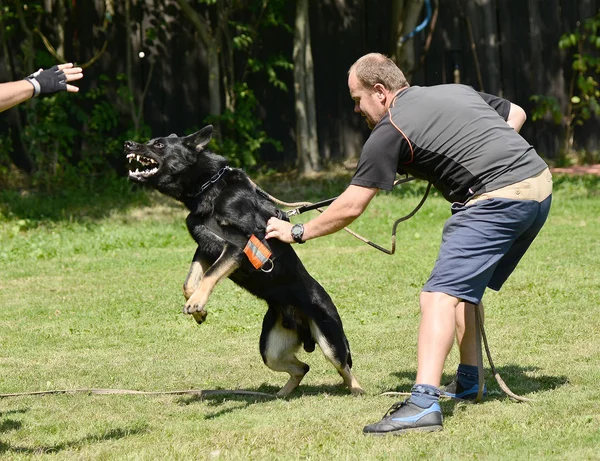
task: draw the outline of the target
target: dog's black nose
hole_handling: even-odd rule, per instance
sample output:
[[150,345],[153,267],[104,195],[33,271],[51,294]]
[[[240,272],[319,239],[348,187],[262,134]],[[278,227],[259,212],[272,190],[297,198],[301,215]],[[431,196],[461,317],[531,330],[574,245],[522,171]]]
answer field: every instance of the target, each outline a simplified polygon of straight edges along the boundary
[[128,149],[134,149],[137,145],[137,143],[133,141],[125,141],[124,146]]

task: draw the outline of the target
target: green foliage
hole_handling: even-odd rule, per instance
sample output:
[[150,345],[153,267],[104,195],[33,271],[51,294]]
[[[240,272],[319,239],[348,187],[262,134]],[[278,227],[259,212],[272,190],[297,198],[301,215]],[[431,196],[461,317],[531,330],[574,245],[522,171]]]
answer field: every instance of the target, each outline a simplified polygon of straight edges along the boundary
[[583,31],[578,23],[577,30],[562,35],[558,43],[559,49],[572,51],[572,77],[569,88],[567,105],[564,111],[556,97],[544,95],[534,95],[530,98],[534,103],[534,108],[532,116],[533,121],[541,120],[549,113],[555,124],[565,124],[565,137],[564,146],[560,155],[563,162],[572,154],[574,131],[574,126],[581,126],[593,116],[600,116],[600,90],[599,86],[600,74],[600,57],[598,53],[600,46],[600,12],[597,15],[584,21]]
[[245,82],[235,85],[236,103],[235,110],[227,109],[220,117],[208,117],[207,121],[219,126],[221,131],[220,135],[221,139],[218,143],[213,144],[214,151],[228,158],[235,167],[251,167],[256,166],[260,148],[267,143],[272,144],[276,149],[281,150],[281,144],[274,139],[270,138],[262,128],[262,122],[256,115],[257,101],[254,93]]
[[552,96],[538,95],[531,95],[530,100],[535,103],[532,113],[532,121],[544,120],[545,115],[549,113],[554,123],[558,125],[562,122],[563,118],[562,110],[559,102],[556,97]]
[[124,98],[130,97],[125,76],[119,73],[115,78],[100,74],[95,87],[83,93],[71,94],[59,93],[50,97],[33,100],[18,107],[25,113],[27,122],[24,128],[24,143],[34,162],[35,169],[32,175],[32,186],[47,190],[56,190],[66,187],[79,187],[94,181],[96,177],[115,172],[111,166],[120,163],[123,142],[128,139],[140,140],[149,138],[149,128],[143,125],[139,133],[133,132],[129,118],[121,112],[113,102],[115,93]]
[[[262,43],[271,32],[267,29],[282,28],[289,34],[292,29],[285,23],[284,12],[285,2],[281,0],[267,2],[259,2],[245,1],[237,3],[224,3],[220,8],[228,8],[229,19],[226,26],[220,25],[229,32],[222,33],[221,40],[228,42],[218,50],[222,56],[221,63],[221,71],[227,78],[223,90],[229,96],[226,106],[221,115],[208,117],[205,121],[215,124],[219,130],[219,142],[213,148],[231,160],[232,164],[242,167],[255,167],[258,163],[261,148],[267,144],[274,146],[277,150],[281,150],[281,143],[267,134],[263,128],[263,123],[259,115],[260,103],[252,86],[250,77],[259,75],[262,82],[266,79],[277,91],[287,92],[288,88],[282,75],[293,68],[292,63],[280,53],[261,55]],[[228,64],[232,62],[243,64],[232,69]],[[224,57],[229,53],[232,61]],[[200,3],[211,4],[205,0]]]

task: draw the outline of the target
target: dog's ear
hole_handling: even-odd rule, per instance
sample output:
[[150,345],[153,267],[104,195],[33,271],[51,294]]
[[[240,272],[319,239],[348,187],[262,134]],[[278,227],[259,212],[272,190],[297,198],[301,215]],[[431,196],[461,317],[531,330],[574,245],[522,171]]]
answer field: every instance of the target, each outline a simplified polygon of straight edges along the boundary
[[179,137],[174,133],[173,133],[169,135],[168,138],[174,138]]
[[212,138],[213,126],[209,125],[197,132],[193,134],[186,137],[185,140],[186,144],[194,148],[198,152],[202,150],[204,146],[208,144]]

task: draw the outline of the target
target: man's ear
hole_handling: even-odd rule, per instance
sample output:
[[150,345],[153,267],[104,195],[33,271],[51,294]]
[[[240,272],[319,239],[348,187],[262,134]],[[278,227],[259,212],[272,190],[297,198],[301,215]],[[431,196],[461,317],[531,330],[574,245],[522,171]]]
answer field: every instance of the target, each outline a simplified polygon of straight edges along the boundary
[[386,94],[386,89],[382,84],[378,83],[374,85],[374,90],[377,96],[380,100],[384,98]]
[[185,139],[185,143],[193,147],[197,151],[203,150],[203,147],[209,143],[212,137],[213,127],[212,125],[208,125],[197,132],[186,137]]

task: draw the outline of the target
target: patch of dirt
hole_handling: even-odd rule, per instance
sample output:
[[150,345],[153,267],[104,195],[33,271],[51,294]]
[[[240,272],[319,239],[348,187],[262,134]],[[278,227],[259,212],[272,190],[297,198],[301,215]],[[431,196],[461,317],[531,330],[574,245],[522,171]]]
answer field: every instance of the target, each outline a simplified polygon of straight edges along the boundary
[[591,175],[600,176],[600,164],[594,164],[596,165],[591,165],[575,166],[559,168],[551,168],[550,172],[554,174],[579,175]]

